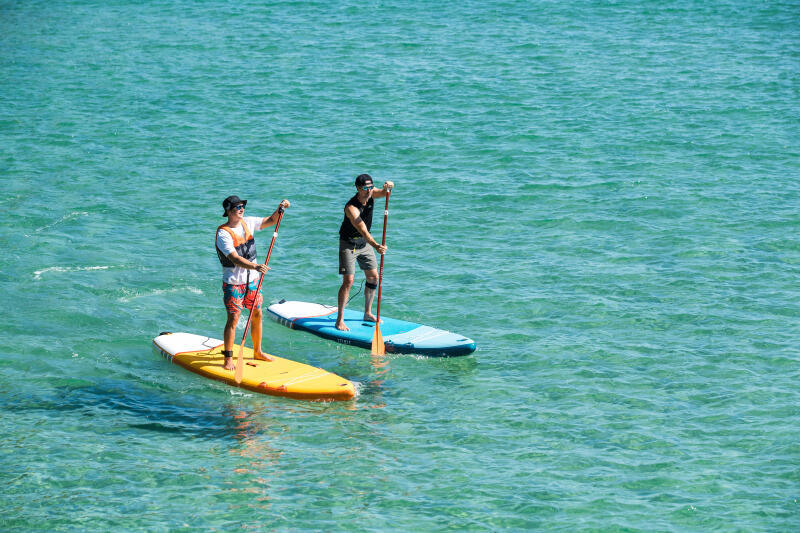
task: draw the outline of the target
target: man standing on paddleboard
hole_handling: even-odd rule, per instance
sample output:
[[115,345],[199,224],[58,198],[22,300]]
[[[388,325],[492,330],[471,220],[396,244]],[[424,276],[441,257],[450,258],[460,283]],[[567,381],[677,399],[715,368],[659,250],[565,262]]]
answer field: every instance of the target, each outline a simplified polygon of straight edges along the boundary
[[244,306],[251,310],[251,336],[255,359],[271,361],[271,357],[262,353],[261,348],[262,324],[262,295],[260,289],[257,293],[259,274],[263,276],[270,269],[266,265],[257,263],[256,246],[253,233],[275,224],[278,220],[281,207],[287,209],[290,205],[288,200],[284,199],[274,213],[268,218],[244,216],[247,200],[241,200],[236,194],[226,198],[222,203],[224,210],[223,217],[227,217],[228,221],[219,227],[216,234],[216,250],[223,269],[223,299],[227,314],[227,320],[224,331],[224,369],[234,371],[233,352],[237,322]]
[[376,241],[370,233],[374,203],[374,198],[383,198],[390,194],[394,185],[392,181],[386,181],[381,190],[375,190],[371,176],[367,174],[360,174],[355,181],[357,192],[346,204],[344,210],[344,219],[339,230],[339,272],[343,277],[341,286],[338,292],[338,313],[335,328],[344,331],[350,330],[344,322],[343,314],[354,279],[356,260],[366,276],[364,320],[375,322],[376,318],[371,309],[374,296],[378,283],[377,262],[372,248],[385,255],[387,248]]

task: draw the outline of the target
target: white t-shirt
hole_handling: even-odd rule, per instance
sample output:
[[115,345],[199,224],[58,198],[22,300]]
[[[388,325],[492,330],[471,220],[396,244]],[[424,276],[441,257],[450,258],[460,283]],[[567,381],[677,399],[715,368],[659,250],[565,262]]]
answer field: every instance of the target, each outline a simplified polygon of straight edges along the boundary
[[[248,272],[250,281],[258,280],[259,272],[237,266],[232,267],[223,267],[223,283],[239,285],[247,283],[248,279]],[[216,237],[216,245],[222,252],[226,256],[235,251],[234,243],[233,239],[229,233],[223,229],[218,229]],[[244,221],[251,233],[254,234],[259,230],[264,218],[247,216]],[[237,228],[229,228],[240,237],[244,239],[244,228],[242,224]]]

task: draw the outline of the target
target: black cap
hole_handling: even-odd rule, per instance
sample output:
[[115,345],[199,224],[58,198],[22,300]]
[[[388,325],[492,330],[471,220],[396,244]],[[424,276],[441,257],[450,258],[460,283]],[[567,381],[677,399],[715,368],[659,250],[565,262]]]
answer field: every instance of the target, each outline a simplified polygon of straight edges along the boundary
[[355,184],[357,187],[361,187],[365,185],[369,182],[369,183],[373,183],[373,181],[370,175],[368,174],[362,174],[356,177]]
[[222,205],[225,211],[222,216],[227,218],[227,211],[232,207],[241,204],[247,205],[247,200],[241,200],[237,195],[233,195],[226,198],[222,203]]

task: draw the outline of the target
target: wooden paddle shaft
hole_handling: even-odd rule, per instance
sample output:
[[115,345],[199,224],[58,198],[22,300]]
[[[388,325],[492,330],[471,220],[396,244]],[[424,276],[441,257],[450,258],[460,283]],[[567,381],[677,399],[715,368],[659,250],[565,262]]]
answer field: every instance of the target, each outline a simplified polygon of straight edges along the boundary
[[[255,306],[258,293],[260,290],[264,277],[264,273],[260,277],[252,304],[248,314],[248,318],[240,345],[239,358],[238,356],[235,374],[235,380],[237,384],[241,382],[243,370],[242,365],[242,358],[246,336],[252,319],[253,310]],[[279,215],[268,252],[264,265],[268,265],[271,255],[278,233],[279,227],[284,213],[284,209],[281,203],[279,207]]]
[[[280,224],[284,213],[284,209],[281,204],[279,211],[279,215],[268,252],[264,265],[268,265],[273,248],[277,237]],[[251,321],[253,311],[256,301],[257,295],[262,285],[264,275],[262,274],[259,280],[256,291],[256,296],[254,296],[253,303],[250,308],[248,318],[242,339],[241,346],[243,347],[248,329]]]
[[[381,289],[382,287],[382,276],[384,261],[385,254],[381,254],[380,268],[379,273],[378,295],[377,304],[377,320],[376,324],[379,324],[380,320]],[[389,198],[390,194],[387,194],[386,199],[384,215],[384,222],[383,227],[382,240],[381,245],[385,246],[387,224],[388,218],[388,212]]]

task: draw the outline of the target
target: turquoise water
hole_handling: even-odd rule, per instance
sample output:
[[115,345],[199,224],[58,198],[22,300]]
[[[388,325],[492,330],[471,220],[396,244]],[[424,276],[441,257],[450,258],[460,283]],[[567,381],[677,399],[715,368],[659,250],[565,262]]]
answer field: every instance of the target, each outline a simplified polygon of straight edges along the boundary
[[[0,1],[0,202],[2,303],[0,377],[0,523],[5,531],[231,530],[441,531],[445,530],[788,531],[800,529],[798,320],[800,295],[800,5],[797,1],[555,2],[232,2]],[[478,351],[461,359],[383,358],[265,322],[265,350],[338,373],[358,383],[354,402],[317,404],[244,393],[173,367],[151,350],[151,339],[163,329],[221,336],[224,317],[213,237],[225,195],[248,197],[249,215],[269,214],[283,197],[291,200],[270,265],[264,298],[334,302],[338,286],[336,230],[357,173],[396,181],[389,220],[382,313],[455,331],[477,340]],[[258,242],[263,257],[271,236],[265,231]]]

